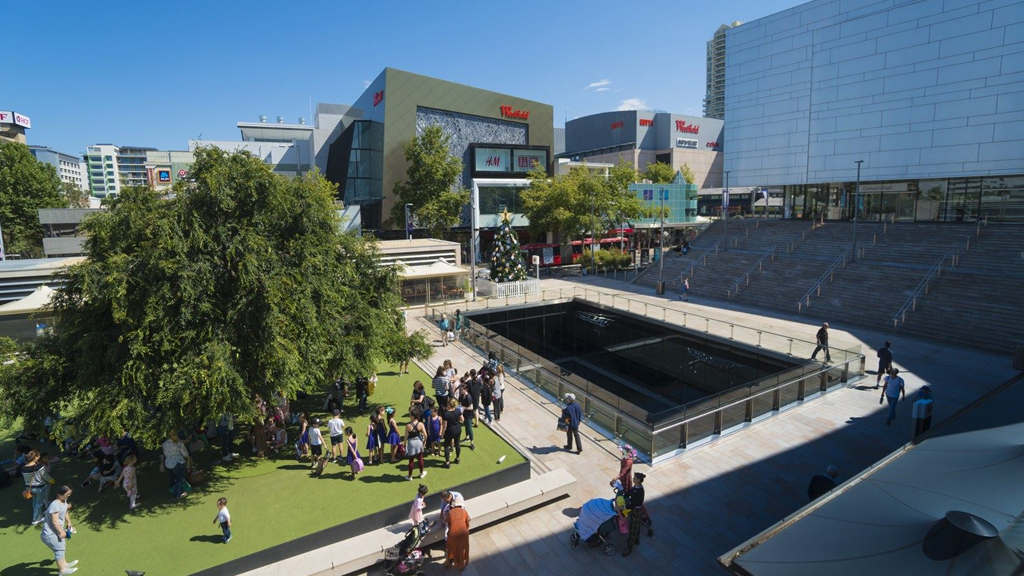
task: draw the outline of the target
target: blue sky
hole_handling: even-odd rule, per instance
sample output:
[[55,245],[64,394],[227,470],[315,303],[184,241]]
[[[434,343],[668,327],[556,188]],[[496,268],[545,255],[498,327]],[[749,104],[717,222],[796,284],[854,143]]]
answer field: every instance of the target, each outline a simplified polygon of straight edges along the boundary
[[556,127],[575,117],[615,109],[623,104],[700,115],[705,79],[705,43],[720,24],[735,20],[748,21],[794,6],[797,0],[665,1],[641,2],[261,2],[16,2],[5,7],[5,46],[20,48],[6,51],[0,82],[0,109],[18,111],[32,118],[29,143],[47,145],[68,153],[82,153],[88,144],[103,142],[182,150],[191,138],[238,140],[237,122],[281,115],[291,124],[303,115],[310,123],[309,102],[350,103],[387,66],[553,104]]

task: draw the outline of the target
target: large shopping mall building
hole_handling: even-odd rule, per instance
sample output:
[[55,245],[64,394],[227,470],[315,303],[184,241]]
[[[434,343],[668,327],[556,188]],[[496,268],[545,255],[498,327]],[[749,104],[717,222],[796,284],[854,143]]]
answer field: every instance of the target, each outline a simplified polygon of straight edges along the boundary
[[[341,133],[330,146],[326,168],[326,177],[339,185],[339,192],[346,205],[360,205],[363,228],[373,230],[404,229],[403,223],[388,222],[392,207],[398,201],[392,192],[395,184],[406,179],[407,163],[404,156],[404,145],[427,126],[439,124],[451,139],[450,150],[464,165],[461,184],[474,193],[478,227],[485,229],[498,227],[498,214],[506,209],[513,214],[513,226],[524,226],[528,223],[519,212],[519,191],[527,185],[526,174],[536,162],[551,172],[554,131],[551,105],[389,68],[386,68],[343,115]],[[463,215],[463,226],[468,229],[474,217],[467,205]]]
[[861,160],[859,218],[894,217],[901,220],[960,221],[981,218],[1024,221],[1024,41],[1024,2],[907,2],[816,0],[727,30],[725,135],[728,145],[724,164],[734,186],[767,186],[773,196],[783,196],[785,217],[852,218],[858,165]]

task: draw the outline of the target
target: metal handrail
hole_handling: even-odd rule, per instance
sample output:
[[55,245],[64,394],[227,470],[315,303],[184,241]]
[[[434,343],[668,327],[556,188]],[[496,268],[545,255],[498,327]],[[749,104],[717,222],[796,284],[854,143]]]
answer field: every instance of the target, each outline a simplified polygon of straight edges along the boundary
[[812,233],[815,230],[825,224],[825,217],[823,213],[820,220],[820,222],[818,218],[814,218],[811,225],[809,229],[805,230],[801,235],[801,241],[805,241],[808,234]]
[[716,254],[720,251],[721,240],[700,254],[696,256],[690,266],[685,269],[676,277],[676,282],[685,277],[687,278],[692,277],[693,271],[699,261],[702,262],[701,266],[706,266],[707,257],[712,253]]
[[841,253],[839,257],[830,264],[819,278],[815,282],[807,292],[802,296],[798,302],[798,313],[802,313],[802,308],[806,305],[809,309],[810,303],[810,299],[813,292],[817,292],[815,295],[820,297],[820,289],[827,276],[829,282],[833,282],[835,270],[840,266],[845,268],[850,251],[850,249],[846,249]]
[[916,302],[921,293],[927,294],[930,281],[934,277],[938,277],[941,273],[945,260],[953,253],[952,249],[938,258],[919,283],[908,299],[892,318],[894,324],[893,328],[896,329],[901,323],[905,322],[905,317],[908,312],[916,310]]
[[775,261],[778,245],[776,244],[771,247],[756,261],[752,264],[750,268],[735,281],[727,290],[727,297],[731,298],[734,291],[738,294],[739,290],[739,284],[745,281],[745,285],[749,285],[749,278],[756,267],[759,273],[763,272],[763,268],[765,260],[770,257],[771,261]]
[[882,217],[881,221],[871,230],[872,240],[872,245],[877,244],[877,237],[880,228],[882,234],[886,234],[889,223],[894,225],[896,217],[895,212]]

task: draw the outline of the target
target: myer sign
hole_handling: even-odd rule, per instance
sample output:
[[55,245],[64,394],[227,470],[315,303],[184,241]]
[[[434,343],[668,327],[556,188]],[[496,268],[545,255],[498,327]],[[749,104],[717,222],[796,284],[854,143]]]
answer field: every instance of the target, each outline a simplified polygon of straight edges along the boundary
[[908,183],[893,183],[889,184],[861,184],[860,189],[861,193],[872,193],[907,192],[908,188]]

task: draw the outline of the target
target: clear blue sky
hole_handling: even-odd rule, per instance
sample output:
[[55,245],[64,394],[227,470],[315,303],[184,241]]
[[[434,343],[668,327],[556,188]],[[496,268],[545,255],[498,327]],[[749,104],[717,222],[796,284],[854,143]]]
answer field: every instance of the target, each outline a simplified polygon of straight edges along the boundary
[[[236,122],[283,115],[290,124],[309,115],[309,97],[315,102],[352,103],[365,85],[387,66],[553,104],[557,127],[569,118],[615,109],[627,101],[642,102],[643,107],[700,115],[705,81],[705,43],[720,24],[735,20],[748,21],[794,6],[799,0],[768,0],[608,2],[521,1],[517,2],[245,2],[228,0],[212,2],[13,2],[5,6],[4,70],[0,75],[0,109],[18,111],[32,118],[29,143],[47,145],[68,153],[81,153],[87,145],[101,142],[183,150],[190,138],[238,140]],[[604,90],[584,87],[605,80]]]

